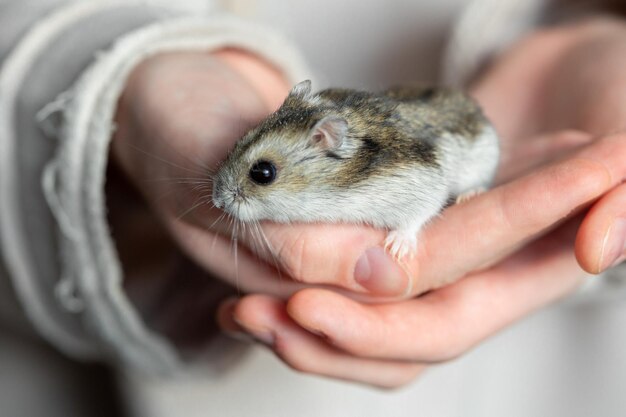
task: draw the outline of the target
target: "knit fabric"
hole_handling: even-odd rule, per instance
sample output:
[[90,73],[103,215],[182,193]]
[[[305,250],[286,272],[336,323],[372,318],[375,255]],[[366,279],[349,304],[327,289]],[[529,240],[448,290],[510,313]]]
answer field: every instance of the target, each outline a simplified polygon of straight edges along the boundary
[[98,337],[126,360],[145,369],[172,370],[175,362],[173,353],[166,342],[145,328],[121,289],[122,273],[106,220],[104,187],[107,153],[115,109],[127,77],[139,61],[159,52],[175,50],[199,50],[208,51],[230,46],[240,47],[263,56],[286,74],[292,82],[305,78],[308,74],[296,52],[281,38],[248,22],[225,16],[213,16],[206,19],[187,19],[149,26],[123,38],[109,51],[103,54],[93,63],[69,93],[71,97],[64,109],[63,141],[57,155],[48,166],[46,173],[50,180],[45,182],[47,194],[61,225],[67,221],[62,239],[65,267],[64,279],[72,283],[74,296],[67,305],[72,309],[79,305],[92,326],[99,331]]
[[[0,77],[0,156],[2,160],[0,228],[3,260],[20,302],[37,330],[56,347],[74,357],[89,358],[112,356],[135,367],[164,373],[176,368],[177,355],[161,337],[147,330],[123,291],[120,265],[107,224],[104,191],[105,173],[114,109],[128,74],[140,60],[162,51],[187,49],[208,51],[226,46],[240,47],[257,53],[276,65],[294,82],[308,75],[298,55],[289,44],[271,31],[234,18],[213,13],[207,18],[200,17],[209,9],[206,2],[196,8],[189,2],[163,8],[146,1],[124,2],[92,2],[71,3],[42,19],[28,31],[7,57]],[[21,90],[42,83],[31,100],[23,100]],[[68,40],[77,33],[91,33],[77,44]],[[58,62],[63,72],[50,72]],[[176,19],[183,13],[197,17]],[[81,77],[71,77],[72,72],[83,73]],[[114,46],[108,49],[111,39],[117,39]],[[75,81],[71,88],[63,82]],[[91,63],[85,70],[83,60]],[[42,129],[36,130],[35,118]],[[37,65],[43,58],[47,65]]]

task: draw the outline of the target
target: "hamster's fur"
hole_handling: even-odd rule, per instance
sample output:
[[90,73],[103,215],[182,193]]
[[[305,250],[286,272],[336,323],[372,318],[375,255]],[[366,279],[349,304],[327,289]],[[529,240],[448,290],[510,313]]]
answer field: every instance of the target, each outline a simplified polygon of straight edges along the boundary
[[[304,81],[294,87],[280,108],[242,138],[236,145],[214,178],[213,203],[243,221],[268,219],[279,222],[338,222],[365,223],[390,230],[385,243],[391,254],[398,258],[414,252],[417,242],[417,235],[422,226],[440,212],[448,200],[489,186],[493,180],[499,157],[498,139],[495,131],[474,101],[463,93],[455,89],[413,87],[395,88],[379,93],[332,88],[312,95],[310,81]],[[252,169],[263,172],[253,174]]]

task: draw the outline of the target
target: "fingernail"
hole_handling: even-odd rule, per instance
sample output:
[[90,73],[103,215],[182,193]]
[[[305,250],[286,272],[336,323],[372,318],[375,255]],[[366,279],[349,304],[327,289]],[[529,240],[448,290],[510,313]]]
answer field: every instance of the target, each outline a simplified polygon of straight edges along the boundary
[[244,328],[237,323],[234,319],[234,311],[239,299],[235,297],[224,300],[218,308],[217,315],[217,321],[224,334],[236,340],[247,343],[252,343],[253,339],[250,335],[246,333]]
[[[246,328],[247,334],[255,340],[268,346],[273,346],[275,338],[273,333],[268,329],[260,328],[262,329],[256,329]],[[236,318],[232,318],[242,329],[245,328]]]
[[273,333],[268,330],[264,329],[262,330],[256,330],[251,332],[253,338],[259,342],[266,345],[266,346],[270,346],[270,347],[274,345],[275,337]]
[[234,321],[234,314],[235,308],[239,300],[238,298],[233,297],[223,301],[219,306],[217,311],[216,318],[219,325],[222,330],[227,333],[236,333],[244,330]]
[[255,339],[250,335],[248,333],[236,331],[227,330],[223,330],[224,334],[233,339],[244,343],[250,344],[254,343]]
[[230,337],[237,340],[248,343],[259,342],[269,346],[272,346],[274,342],[274,337],[272,332],[266,329],[251,329],[243,325],[235,315],[235,308],[240,299],[233,297],[222,302],[218,309],[218,322],[223,332]]
[[609,229],[602,251],[600,266],[600,271],[603,271],[622,262],[626,253],[626,219],[618,218],[614,222]]
[[409,280],[407,274],[382,248],[377,247],[369,249],[363,253],[355,265],[354,274],[355,281],[370,292],[379,295],[403,295],[407,293]]

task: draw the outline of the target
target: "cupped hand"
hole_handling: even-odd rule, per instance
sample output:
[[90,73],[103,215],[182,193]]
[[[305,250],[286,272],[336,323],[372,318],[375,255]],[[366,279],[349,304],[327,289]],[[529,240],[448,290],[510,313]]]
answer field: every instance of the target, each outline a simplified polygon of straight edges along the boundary
[[[614,65],[624,60],[626,43],[622,24],[611,21],[595,21],[583,25],[539,33],[517,47],[486,73],[474,92],[504,135],[505,152],[500,180],[507,183],[464,204],[452,207],[424,231],[417,257],[402,269],[389,262],[379,249],[369,261],[370,286],[390,293],[412,295],[451,282],[455,282],[417,298],[393,303],[367,305],[323,289],[305,289],[286,301],[258,294],[224,304],[218,320],[226,331],[247,333],[268,346],[292,368],[305,372],[385,387],[395,387],[413,379],[427,364],[453,359],[503,327],[574,290],[585,275],[581,268],[596,274],[624,260],[626,228],[626,134],[608,134],[624,129],[626,102],[622,65]],[[358,246],[335,257],[331,250],[324,250],[324,238],[316,245],[299,246],[300,261],[294,264],[295,276],[310,278],[304,281],[338,283],[348,287],[354,282],[354,268],[364,249],[377,247],[378,238],[355,231],[350,241]],[[513,181],[518,174],[555,157],[561,160]],[[564,128],[579,128],[588,133],[564,132],[552,135],[548,132]],[[395,276],[398,286],[388,287]],[[591,71],[599,66],[606,69],[602,72]]]
[[[119,103],[116,118],[117,127],[112,143],[113,157],[145,198],[182,249],[208,271],[247,292],[263,288],[273,294],[288,293],[296,287],[286,280],[257,278],[256,275],[274,275],[275,267],[255,258],[248,264],[248,257],[242,253],[241,267],[238,266],[233,243],[233,220],[214,208],[211,199],[213,174],[236,140],[280,105],[290,88],[281,73],[258,57],[239,50],[222,50],[210,54],[201,52],[181,52],[160,54],[145,60],[131,74]],[[242,243],[251,246],[258,242],[242,239]]]
[[[225,331],[246,333],[268,346],[289,365],[300,371],[384,387],[402,385],[415,377],[425,365],[453,359],[502,328],[573,291],[586,275],[580,268],[575,255],[576,239],[591,245],[591,240],[580,235],[592,225],[615,213],[606,214],[607,207],[616,207],[614,200],[596,207],[586,217],[581,228],[579,211],[609,191],[601,200],[611,199],[626,186],[614,187],[626,178],[626,136],[611,136],[596,142],[568,159],[545,168],[449,209],[444,217],[427,229],[416,259],[410,263],[411,275],[418,281],[438,285],[446,280],[463,277],[452,284],[413,299],[399,302],[367,305],[324,289],[305,289],[292,296],[287,302],[267,296],[253,295],[223,305],[219,319]],[[610,235],[594,243],[612,247],[622,237]],[[376,274],[387,276],[389,270],[372,270]],[[498,263],[506,254],[519,250]]]
[[[263,225],[266,235],[288,277],[303,283],[339,287],[356,293],[393,297],[407,297],[447,284],[476,269],[496,262],[535,236],[548,230],[572,208],[583,204],[575,192],[583,192],[586,187],[572,184],[573,193],[559,194],[565,187],[558,181],[571,176],[566,173],[552,173],[552,182],[533,185],[520,201],[509,198],[511,184],[475,200],[473,204],[454,207],[444,212],[443,218],[428,226],[420,236],[416,258],[399,266],[380,249],[384,233],[370,228],[346,225]],[[563,157],[604,135],[621,129],[625,122],[623,117],[626,89],[611,90],[608,85],[624,85],[624,76],[616,57],[626,57],[625,42],[616,42],[613,38],[624,40],[624,25],[611,20],[595,20],[582,24],[539,32],[526,39],[501,58],[473,88],[473,94],[479,100],[502,135],[502,159],[497,181],[504,183],[548,162]],[[598,273],[610,266],[602,250],[603,244],[586,238],[590,223],[584,222],[576,252],[581,266],[590,273]],[[508,224],[507,215],[526,206],[529,218],[520,219],[524,224]],[[606,62],[605,71],[598,73],[591,86],[587,86],[590,70]],[[603,117],[605,129],[601,128],[595,113],[609,105],[611,117]],[[553,193],[541,202],[532,191],[541,185]],[[610,191],[589,175],[571,179],[597,184],[602,194]],[[255,257],[247,253],[240,259],[253,266]],[[562,103],[566,103],[572,115],[568,120],[563,114]],[[596,235],[605,236],[610,218]],[[449,253],[454,253],[459,265],[448,262]],[[576,128],[579,132],[568,130],[554,135],[551,131]],[[259,292],[274,280],[268,276]],[[566,100],[568,92],[576,96],[576,100]],[[590,99],[586,101],[580,91],[586,91]],[[562,83],[563,78],[570,81],[569,88]],[[592,86],[602,86],[600,94]],[[558,114],[558,124],[550,114]],[[265,256],[269,263],[273,257]]]
[[[432,244],[448,245],[449,240],[458,241],[454,217],[447,213],[449,227],[441,232],[434,232],[442,223],[423,235],[418,257],[406,265],[398,266],[381,249],[384,233],[369,227],[350,225],[290,225],[264,224],[262,229],[233,228],[234,222],[211,206],[211,176],[234,142],[249,128],[278,106],[289,88],[278,71],[256,58],[239,51],[224,51],[215,54],[181,53],[160,55],[144,62],[135,70],[120,101],[117,121],[119,127],[113,142],[114,155],[159,215],[181,247],[205,269],[246,292],[260,292],[285,296],[306,285],[327,286],[363,297],[370,295],[375,297],[404,298],[447,283],[476,267],[495,260],[477,259],[457,271],[449,271],[447,262],[434,259],[424,262],[424,254],[430,253]],[[589,139],[584,135],[569,133],[557,141],[539,138],[523,160],[536,162],[560,147],[583,143]],[[519,230],[517,235],[511,234],[508,244],[497,243],[503,254],[521,244],[529,233],[537,233],[551,225],[551,217],[534,230]],[[508,176],[529,167],[506,164]],[[504,146],[505,157],[516,149]],[[492,207],[499,202],[492,198],[486,205]],[[540,153],[548,146],[553,151]],[[240,244],[234,245],[234,236]],[[555,209],[554,216],[562,213]]]
[[[501,123],[516,143],[522,143],[526,135],[566,128],[583,131],[596,140],[605,136],[626,131],[626,72],[622,71],[626,63],[626,24],[623,20],[607,17],[596,17],[572,25],[539,32],[531,36],[501,58],[475,88],[477,98],[489,108],[490,116]],[[590,273],[597,274],[623,261],[626,254],[626,205],[626,191],[620,186],[603,196],[593,207],[583,223],[577,236],[576,255],[582,268]],[[525,153],[542,150],[531,145],[519,147],[517,151],[507,154],[517,159],[506,161],[513,166],[524,160]],[[543,151],[548,152],[563,143],[571,142],[572,138],[562,138],[553,142]],[[509,86],[505,94],[501,93],[503,85]],[[528,62],[534,62],[528,72]]]
[[[240,233],[238,258],[234,259],[230,223],[210,207],[210,172],[242,133],[278,106],[288,88],[278,73],[251,56],[245,62],[195,54],[191,56],[161,56],[147,62],[135,72],[121,101],[119,116],[120,129],[114,141],[114,153],[185,250],[206,269],[246,291],[285,296],[305,286],[323,286],[361,297],[367,294],[404,301],[388,304],[365,305],[324,289],[305,289],[285,302],[269,296],[251,296],[223,308],[220,322],[226,330],[244,330],[271,345],[286,362],[301,370],[383,386],[395,386],[411,378],[426,363],[451,358],[512,321],[572,290],[582,277],[573,253],[584,267],[593,272],[610,263],[608,245],[621,226],[614,225],[619,209],[623,175],[624,137],[607,137],[572,157],[505,184],[462,205],[452,207],[422,233],[417,257],[399,266],[380,249],[385,233],[367,227],[347,225],[262,225],[266,238]],[[569,132],[553,135],[535,117],[543,113],[534,106],[541,94],[527,94],[545,87],[541,62],[537,58],[535,72],[528,70],[530,84],[512,84],[508,71],[490,74],[496,85],[487,83],[475,92],[503,134],[504,165],[499,177],[503,183],[566,150],[594,140],[589,134]],[[515,108],[498,118],[498,91],[518,94]],[[578,230],[574,214],[598,200]],[[462,277],[466,278],[417,299],[405,300],[412,296],[453,282]],[[543,44],[555,48],[570,45],[559,38]],[[488,314],[490,306],[501,314]],[[266,71],[261,83],[255,77]],[[534,123],[521,123],[526,117]]]

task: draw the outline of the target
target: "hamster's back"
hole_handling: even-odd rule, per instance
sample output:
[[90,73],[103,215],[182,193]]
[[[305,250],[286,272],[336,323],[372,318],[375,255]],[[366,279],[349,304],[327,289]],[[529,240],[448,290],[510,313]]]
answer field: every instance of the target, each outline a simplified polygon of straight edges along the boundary
[[471,140],[481,134],[489,123],[476,102],[462,91],[455,89],[440,87],[409,86],[392,88],[383,93],[398,102],[397,109],[403,130],[411,137],[436,143],[437,139],[450,135],[454,135]]

